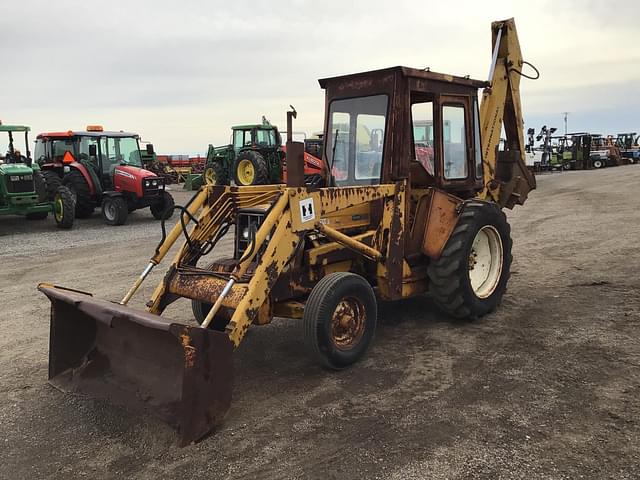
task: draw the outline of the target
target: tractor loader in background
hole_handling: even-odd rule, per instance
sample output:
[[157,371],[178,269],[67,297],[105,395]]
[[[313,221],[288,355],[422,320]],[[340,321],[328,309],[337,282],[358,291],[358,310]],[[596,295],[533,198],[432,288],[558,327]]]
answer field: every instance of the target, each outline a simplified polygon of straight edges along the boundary
[[[397,300],[428,294],[452,317],[473,318],[489,313],[499,305],[507,284],[512,259],[510,229],[502,209],[522,205],[536,181],[525,165],[519,85],[524,65],[513,19],[492,23],[493,54],[489,82],[403,67],[396,67],[319,80],[326,97],[323,159],[325,167],[323,185],[305,186],[302,143],[287,141],[288,184],[245,186],[204,185],[181,211],[180,220],[163,238],[143,272],[119,303],[95,298],[91,294],[43,283],[38,288],[52,301],[49,381],[67,391],[83,391],[131,408],[139,407],[156,414],[177,428],[182,447],[203,437],[222,419],[230,406],[233,374],[233,356],[251,325],[265,325],[277,317],[300,318],[309,354],[328,369],[343,369],[363,356],[375,334],[378,299]],[[126,306],[151,270],[162,262],[172,245],[183,235],[185,240],[147,304],[146,312]],[[180,298],[190,298],[197,323],[161,316],[167,306]],[[432,124],[431,148],[417,153],[412,125],[423,125]],[[214,257],[218,242],[233,225],[235,229],[234,256]],[[506,134],[505,151],[497,152],[502,126]]]

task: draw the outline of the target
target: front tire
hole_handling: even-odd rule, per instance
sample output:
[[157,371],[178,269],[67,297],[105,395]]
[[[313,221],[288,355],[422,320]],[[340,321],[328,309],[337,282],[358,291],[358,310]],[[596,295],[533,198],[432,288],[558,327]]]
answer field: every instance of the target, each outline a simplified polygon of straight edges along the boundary
[[89,185],[80,171],[73,169],[64,176],[62,183],[73,193],[75,200],[75,212],[76,218],[87,218],[91,216],[95,208],[95,204],[91,197]]
[[54,196],[53,202],[54,204],[54,217],[57,227],[63,229],[68,229],[72,228],[75,216],[75,202],[73,194],[67,187],[60,186]]
[[53,201],[55,197],[59,187],[62,186],[62,179],[55,171],[51,170],[42,170],[41,173],[44,178],[46,187],[47,194],[47,198],[49,201]]
[[605,164],[604,163],[602,160],[598,159],[595,160],[594,159],[592,164],[594,168],[598,169],[603,168]]
[[103,199],[102,206],[102,217],[106,224],[114,226],[123,225],[126,221],[128,214],[127,202],[121,197],[111,197],[107,196]]
[[377,304],[373,290],[367,281],[357,274],[346,272],[336,272],[323,277],[312,290],[304,309],[303,322],[305,344],[310,353],[322,366],[332,369],[341,369],[354,363],[364,355],[373,338],[377,322]]
[[174,207],[175,203],[173,197],[165,190],[163,190],[160,201],[150,206],[150,210],[155,219],[160,220],[166,220],[170,218],[173,214]]
[[238,186],[260,185],[269,184],[269,171],[267,163],[265,159],[259,152],[252,150],[246,150],[239,153],[235,161],[235,181]]
[[456,226],[439,259],[429,264],[428,273],[431,284],[431,293],[437,305],[444,311],[453,317],[474,319],[493,311],[500,303],[510,275],[510,266],[512,262],[510,228],[504,213],[496,204],[477,201],[472,201],[466,204]]

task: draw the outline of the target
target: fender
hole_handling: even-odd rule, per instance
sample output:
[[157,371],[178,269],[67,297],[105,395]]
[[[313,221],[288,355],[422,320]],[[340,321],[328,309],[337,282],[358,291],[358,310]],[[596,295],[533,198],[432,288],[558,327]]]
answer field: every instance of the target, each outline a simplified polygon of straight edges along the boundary
[[77,169],[82,175],[87,183],[89,187],[89,191],[91,195],[95,195],[96,193],[95,183],[91,175],[86,166],[79,162],[75,161],[66,165],[67,166]]

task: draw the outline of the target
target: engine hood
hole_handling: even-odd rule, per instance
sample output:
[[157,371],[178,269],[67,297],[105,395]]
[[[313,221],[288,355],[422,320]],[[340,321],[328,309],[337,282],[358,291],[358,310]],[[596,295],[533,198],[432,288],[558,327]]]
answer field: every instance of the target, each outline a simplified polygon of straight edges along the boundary
[[33,174],[33,169],[23,164],[0,164],[0,174],[7,175],[24,175]]
[[128,165],[120,165],[115,168],[116,175],[119,175],[133,179],[143,179],[149,177],[157,177],[157,175],[152,172],[142,168],[134,166]]

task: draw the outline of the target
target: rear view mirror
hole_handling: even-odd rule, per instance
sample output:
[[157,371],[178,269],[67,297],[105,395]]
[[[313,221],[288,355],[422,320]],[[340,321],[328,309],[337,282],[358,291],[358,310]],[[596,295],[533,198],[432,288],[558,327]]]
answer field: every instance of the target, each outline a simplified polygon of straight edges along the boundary
[[154,154],[154,148],[153,144],[150,144],[150,143],[146,145],[146,150],[147,154],[152,155]]
[[94,157],[97,156],[97,145],[93,144],[91,145],[89,145],[89,155],[90,157]]

